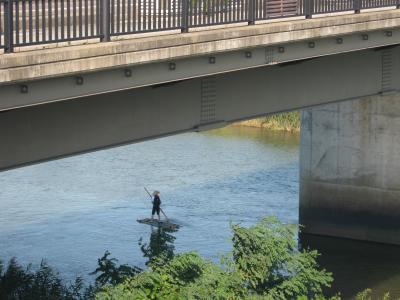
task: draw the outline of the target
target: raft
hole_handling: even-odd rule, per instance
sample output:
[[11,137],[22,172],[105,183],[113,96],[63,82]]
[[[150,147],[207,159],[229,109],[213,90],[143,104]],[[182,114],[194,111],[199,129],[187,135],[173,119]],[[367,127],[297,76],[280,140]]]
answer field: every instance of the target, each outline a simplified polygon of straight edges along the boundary
[[155,226],[163,228],[174,229],[178,229],[180,226],[177,224],[175,224],[165,220],[161,220],[159,221],[156,219],[146,218],[144,219],[138,219],[137,222],[148,225]]

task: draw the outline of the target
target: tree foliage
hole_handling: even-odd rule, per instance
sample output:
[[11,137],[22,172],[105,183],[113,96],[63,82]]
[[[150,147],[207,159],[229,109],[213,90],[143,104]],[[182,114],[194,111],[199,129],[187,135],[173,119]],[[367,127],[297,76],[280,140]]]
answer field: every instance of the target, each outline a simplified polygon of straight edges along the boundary
[[[92,274],[97,276],[94,286],[84,287],[82,279],[78,277],[74,283],[67,285],[62,282],[60,275],[43,261],[35,271],[30,264],[24,269],[13,257],[6,266],[0,260],[0,300],[11,300],[86,300],[90,299],[105,300],[140,300],[144,299],[183,300],[221,299],[272,300],[288,299],[305,300],[325,300],[321,290],[331,284],[333,275],[319,267],[316,261],[318,253],[312,250],[298,250],[296,239],[298,227],[281,223],[275,218],[265,218],[254,226],[246,228],[238,224],[232,224],[232,252],[222,257],[220,265],[200,257],[195,251],[174,255],[173,236],[159,230],[153,232],[148,244],[139,242],[144,256],[148,259],[146,270],[126,265],[118,265],[118,260],[111,258],[108,250],[98,261],[98,267]],[[356,295],[356,300],[390,300],[389,293],[379,298],[372,296],[372,291],[368,289]],[[340,300],[340,296],[335,296],[329,300]]]
[[294,226],[282,224],[275,218],[266,218],[248,229],[237,224],[231,225],[233,249],[231,254],[223,257],[219,265],[204,259],[194,252],[177,255],[163,265],[157,265],[127,280],[123,283],[115,286],[108,285],[96,295],[97,299],[295,299],[304,295],[309,299],[315,298],[321,295],[323,287],[328,287],[332,281],[332,275],[324,270],[320,270],[316,261],[318,255],[317,251],[304,250],[299,252],[295,238],[298,229]]
[[27,299],[44,300],[52,300],[56,299],[69,300],[73,300],[83,298],[81,293],[83,283],[80,277],[76,278],[75,282],[67,286],[62,281],[58,273],[53,270],[45,261],[42,261],[37,271],[33,271],[31,265],[24,269],[23,267],[18,264],[16,259],[12,258],[6,268],[1,261],[0,264],[0,299],[9,300],[23,300]]
[[100,274],[96,278],[95,283],[96,281],[96,286],[102,286],[108,284],[115,285],[123,282],[126,278],[134,276],[142,271],[140,268],[134,266],[132,267],[126,264],[117,266],[118,259],[112,258],[108,258],[111,252],[106,251],[102,257],[98,259],[98,266],[95,271],[89,274],[92,275]]
[[[385,293],[381,296],[383,297],[376,297],[378,296],[373,297],[371,289],[367,289],[357,294],[356,299],[357,300],[391,300],[390,295],[389,293]],[[399,299],[400,299],[400,298],[396,298]]]
[[316,259],[318,255],[317,251],[304,250],[298,251],[295,235],[298,231],[297,226],[281,224],[276,218],[263,218],[259,223],[249,228],[245,228],[238,225],[232,225],[233,235],[233,258],[234,264],[243,277],[247,288],[256,294],[270,296],[275,299],[291,299],[303,295],[311,297],[322,293],[322,287],[328,287],[332,281],[332,275],[324,270],[319,270]]

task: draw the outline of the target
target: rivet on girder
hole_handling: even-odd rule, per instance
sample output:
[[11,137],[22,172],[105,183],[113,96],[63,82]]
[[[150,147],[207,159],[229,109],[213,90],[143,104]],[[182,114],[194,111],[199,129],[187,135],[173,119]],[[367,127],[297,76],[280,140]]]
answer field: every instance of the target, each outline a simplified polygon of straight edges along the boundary
[[285,51],[285,47],[281,46],[279,47],[278,48],[278,52],[280,53],[284,53]]
[[169,64],[169,70],[175,70],[176,68],[176,64],[172,62],[170,63]]
[[84,78],[81,76],[77,76],[76,79],[76,84],[79,85],[83,85],[84,81]]
[[210,56],[212,57],[209,57],[209,63],[211,64],[215,64],[216,62],[216,58],[214,56]]
[[20,88],[20,92],[23,93],[28,93],[28,86],[26,85],[21,85]]
[[250,51],[246,51],[245,54],[246,59],[247,58],[251,58],[252,56],[252,52]]
[[130,69],[124,69],[124,73],[126,77],[131,77],[132,75],[132,70]]
[[392,37],[393,34],[392,31],[386,31],[385,34],[387,37]]
[[363,34],[362,36],[362,40],[368,40],[369,38],[368,34]]
[[339,38],[341,37],[337,38],[336,39],[336,43],[339,44],[343,44],[343,38]]
[[309,42],[308,45],[309,48],[315,48],[315,42]]

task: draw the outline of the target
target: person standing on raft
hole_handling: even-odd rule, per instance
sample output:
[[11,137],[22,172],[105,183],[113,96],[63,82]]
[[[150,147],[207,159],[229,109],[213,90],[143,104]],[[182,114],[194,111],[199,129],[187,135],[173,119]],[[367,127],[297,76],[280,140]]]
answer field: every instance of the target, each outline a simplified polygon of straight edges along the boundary
[[154,191],[153,194],[153,198],[154,196],[152,203],[153,201],[152,215],[151,219],[153,220],[154,218],[154,214],[157,213],[158,219],[159,222],[160,220],[160,207],[161,203],[160,196],[159,198],[160,192],[158,191]]

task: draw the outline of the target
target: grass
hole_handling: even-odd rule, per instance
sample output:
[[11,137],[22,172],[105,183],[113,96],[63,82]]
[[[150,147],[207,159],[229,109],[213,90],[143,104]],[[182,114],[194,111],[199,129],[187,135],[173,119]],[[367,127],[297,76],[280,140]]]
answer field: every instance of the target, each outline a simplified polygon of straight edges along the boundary
[[246,126],[262,128],[279,131],[298,132],[300,131],[300,111],[294,111],[290,112],[282,113],[259,118],[240,122],[233,124],[236,126]]

